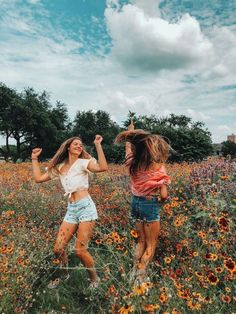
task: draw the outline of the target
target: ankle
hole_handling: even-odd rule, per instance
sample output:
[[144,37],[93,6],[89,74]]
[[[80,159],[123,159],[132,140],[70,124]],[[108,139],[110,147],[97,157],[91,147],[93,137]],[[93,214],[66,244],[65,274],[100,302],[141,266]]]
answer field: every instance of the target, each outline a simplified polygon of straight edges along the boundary
[[92,282],[96,282],[98,278],[99,278],[97,274],[89,274],[90,281]]
[[145,272],[146,268],[146,264],[142,263],[138,263],[136,266],[136,269],[139,270],[144,270]]

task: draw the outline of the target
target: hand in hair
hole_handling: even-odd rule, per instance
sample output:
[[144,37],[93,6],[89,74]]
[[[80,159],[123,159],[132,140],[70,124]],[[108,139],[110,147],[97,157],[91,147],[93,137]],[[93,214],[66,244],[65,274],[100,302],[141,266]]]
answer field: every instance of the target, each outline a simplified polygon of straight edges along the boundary
[[133,131],[135,128],[133,122],[133,120],[132,117],[129,125],[128,128],[129,131]]

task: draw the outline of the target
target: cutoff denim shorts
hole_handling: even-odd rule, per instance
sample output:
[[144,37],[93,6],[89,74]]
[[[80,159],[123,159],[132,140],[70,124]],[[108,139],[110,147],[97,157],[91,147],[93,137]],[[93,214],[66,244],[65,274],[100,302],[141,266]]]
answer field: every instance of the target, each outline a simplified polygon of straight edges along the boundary
[[95,205],[91,197],[89,196],[82,199],[72,203],[68,203],[67,211],[65,217],[64,216],[64,221],[69,223],[76,224],[81,223],[79,222],[92,221],[98,219],[97,210]]
[[149,198],[151,199],[141,196],[137,196],[133,195],[132,199],[132,203],[131,218],[132,218],[136,220],[140,220],[146,222],[159,221],[160,219],[160,214],[161,206],[159,202],[158,201],[156,196]]

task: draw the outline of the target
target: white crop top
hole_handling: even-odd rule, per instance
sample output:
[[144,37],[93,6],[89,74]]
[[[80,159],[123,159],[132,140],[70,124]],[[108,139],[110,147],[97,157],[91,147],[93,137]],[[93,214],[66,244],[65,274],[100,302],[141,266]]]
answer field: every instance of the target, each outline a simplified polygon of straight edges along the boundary
[[[91,160],[92,159],[82,159],[80,158],[74,162],[70,168],[66,173],[58,174],[54,172],[49,174],[51,178],[54,178],[59,177],[62,185],[65,191],[65,196],[67,195],[70,197],[73,192],[80,190],[84,190],[88,189],[89,185],[88,179],[88,175],[90,171],[87,168],[88,165]],[[58,167],[59,171],[61,169],[64,164],[65,163],[61,163]],[[93,159],[96,161],[96,159],[92,158]]]

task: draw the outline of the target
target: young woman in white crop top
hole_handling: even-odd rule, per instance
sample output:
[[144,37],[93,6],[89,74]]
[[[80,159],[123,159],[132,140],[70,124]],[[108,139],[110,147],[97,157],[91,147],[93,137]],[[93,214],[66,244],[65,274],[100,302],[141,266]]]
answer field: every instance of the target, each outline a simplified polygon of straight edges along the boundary
[[68,195],[68,205],[66,214],[59,230],[54,248],[54,252],[59,259],[64,270],[62,276],[50,282],[48,288],[56,288],[61,279],[68,279],[69,275],[66,268],[68,260],[65,248],[68,243],[71,239],[73,235],[77,232],[77,237],[75,247],[75,253],[79,258],[88,271],[91,282],[91,287],[96,287],[99,281],[94,265],[94,261],[87,249],[95,225],[95,221],[98,217],[95,205],[88,192],[89,185],[88,178],[88,172],[101,172],[107,170],[107,162],[101,144],[103,138],[96,134],[94,142],[97,152],[98,158],[98,162],[93,158],[84,150],[82,142],[79,137],[73,137],[63,142],[58,150],[50,162],[46,173],[42,173],[39,166],[38,158],[41,153],[42,149],[38,148],[33,149],[31,157],[32,158],[33,174],[36,182],[41,183],[52,179],[58,177],[65,191],[65,195]]

